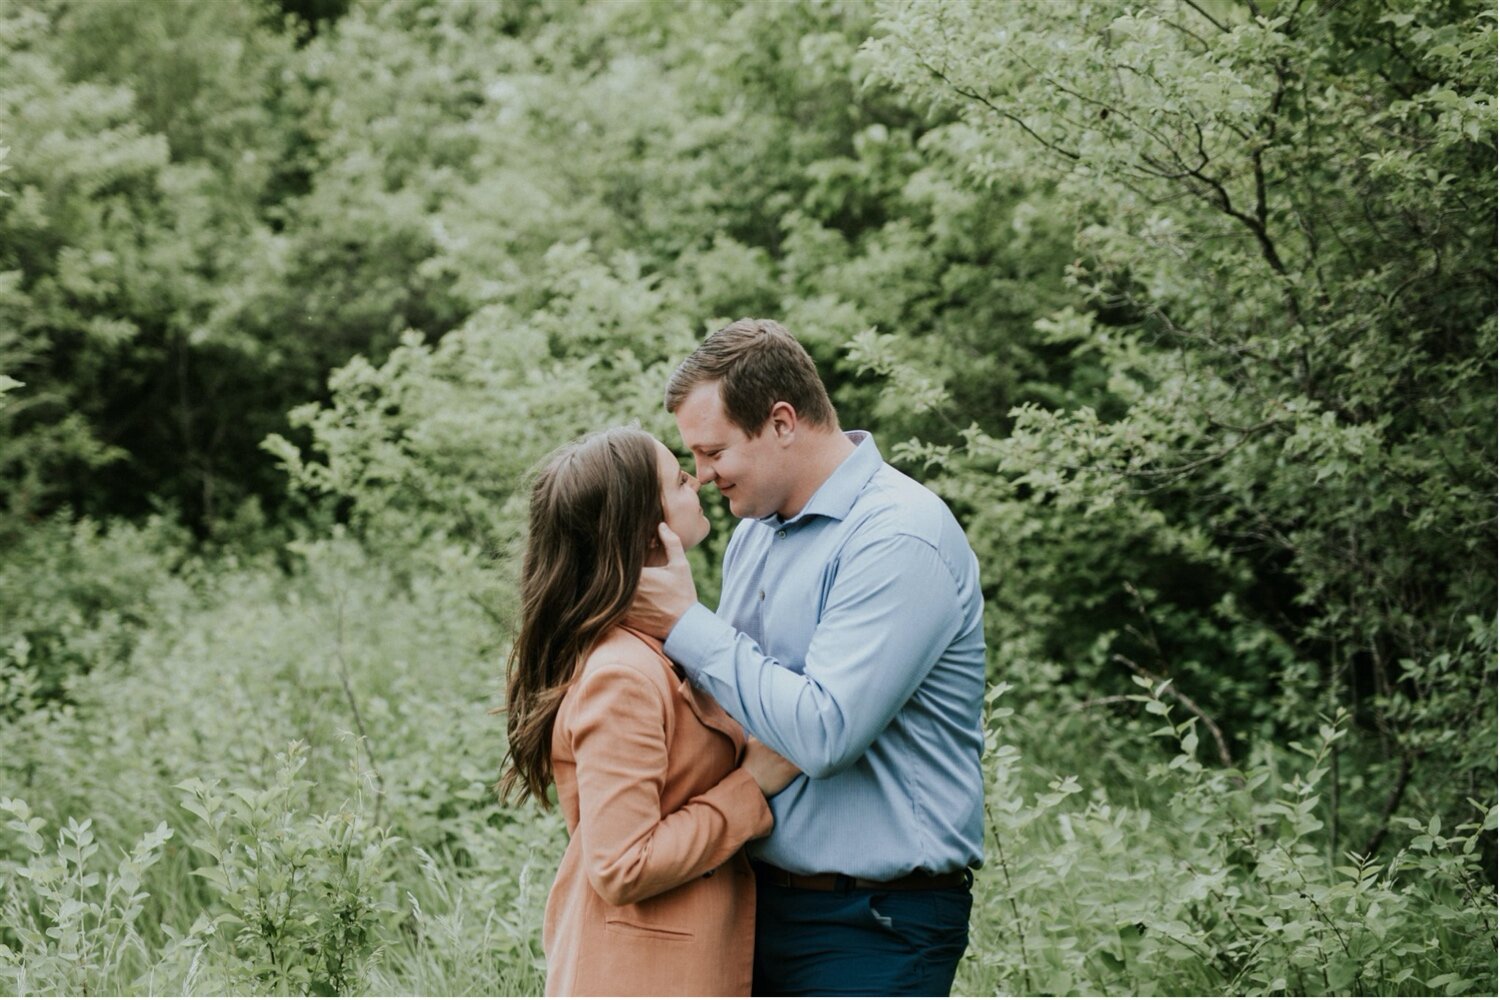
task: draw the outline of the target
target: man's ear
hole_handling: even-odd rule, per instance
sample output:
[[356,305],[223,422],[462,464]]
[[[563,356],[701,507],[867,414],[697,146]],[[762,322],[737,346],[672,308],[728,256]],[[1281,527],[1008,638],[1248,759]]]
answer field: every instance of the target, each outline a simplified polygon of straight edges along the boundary
[[797,412],[791,404],[784,401],[778,401],[772,405],[769,419],[771,428],[777,440],[783,444],[790,444],[794,438],[797,430],[799,421]]

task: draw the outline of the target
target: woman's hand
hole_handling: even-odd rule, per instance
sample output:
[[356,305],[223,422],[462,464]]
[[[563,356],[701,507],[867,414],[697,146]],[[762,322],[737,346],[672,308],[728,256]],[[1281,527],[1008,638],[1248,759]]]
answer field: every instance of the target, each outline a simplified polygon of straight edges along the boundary
[[666,558],[664,565],[643,567],[634,598],[626,615],[625,624],[656,638],[665,639],[679,620],[697,600],[696,590],[681,538],[663,521],[658,527],[658,535]]
[[747,737],[747,744],[742,764],[751,775],[767,798],[780,791],[802,772],[795,765],[753,737]]

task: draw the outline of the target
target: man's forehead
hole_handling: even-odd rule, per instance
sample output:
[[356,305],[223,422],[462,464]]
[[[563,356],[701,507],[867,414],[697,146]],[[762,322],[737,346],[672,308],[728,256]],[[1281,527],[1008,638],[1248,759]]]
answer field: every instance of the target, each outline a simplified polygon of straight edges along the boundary
[[685,446],[695,450],[711,449],[731,443],[737,429],[725,412],[719,392],[717,383],[706,383],[697,387],[687,395],[675,412],[676,421]]
[[686,393],[678,407],[678,414],[687,413],[699,418],[708,415],[722,415],[724,410],[719,381],[699,383]]
[[732,423],[722,419],[685,419],[680,410],[677,423],[684,446],[693,451],[708,451],[717,450],[731,444],[737,430]]

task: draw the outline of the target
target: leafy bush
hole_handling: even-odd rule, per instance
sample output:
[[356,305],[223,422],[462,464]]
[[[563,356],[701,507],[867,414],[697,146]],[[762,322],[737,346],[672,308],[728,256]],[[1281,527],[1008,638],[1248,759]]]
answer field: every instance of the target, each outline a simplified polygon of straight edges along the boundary
[[[173,590],[160,599],[125,664],[92,673],[67,706],[35,703],[0,730],[0,781],[24,797],[5,800],[13,819],[0,840],[5,916],[0,926],[0,966],[19,991],[41,993],[362,993],[402,983],[433,993],[538,991],[540,905],[562,849],[562,821],[504,810],[492,797],[504,730],[486,711],[500,685],[496,626],[466,592],[485,572],[455,548],[432,574],[398,576],[347,540],[300,545],[300,569],[293,578],[264,563],[202,577],[196,590]],[[63,828],[54,845],[44,835],[53,824]]]
[[112,872],[100,873],[93,859],[99,851],[88,820],[70,820],[57,836],[55,850],[50,850],[42,833],[46,822],[32,815],[24,800],[0,799],[0,808],[12,817],[7,823],[28,854],[23,862],[0,862],[6,891],[3,910],[8,941],[0,941],[0,973],[10,980],[16,995],[122,993],[138,984],[120,976],[133,965],[145,963],[154,967],[180,959],[207,927],[206,921],[195,926],[186,938],[173,936],[173,947],[154,957],[136,925],[149,895],[142,890],[142,876],[161,858],[163,846],[174,834],[164,823],[143,837]]
[[188,793],[181,806],[201,820],[205,831],[192,844],[212,861],[193,873],[209,882],[226,911],[215,918],[217,928],[233,932],[235,962],[226,976],[230,990],[284,994],[344,995],[364,991],[367,964],[378,940],[375,928],[381,916],[394,911],[393,888],[385,883],[384,864],[393,840],[370,831],[360,815],[351,812],[303,818],[297,815],[309,783],[296,777],[306,764],[306,748],[295,742],[278,757],[276,780],[266,788],[235,788],[224,798],[199,779],[191,778],[177,786]]
[[[962,150],[979,181],[1014,185],[1038,175],[1055,184],[1078,238],[1069,280],[1087,306],[1039,322],[1040,331],[1098,366],[1106,386],[1096,397],[1017,407],[1008,435],[973,427],[946,457],[947,488],[1012,534],[975,533],[991,568],[1022,583],[1015,608],[1042,607],[1041,628],[1067,662],[1080,663],[1105,624],[1124,637],[1081,683],[1120,690],[1123,664],[1190,679],[1209,709],[1244,746],[1264,735],[1296,739],[1322,714],[1349,711],[1364,786],[1393,792],[1387,808],[1372,802],[1361,835],[1375,845],[1404,794],[1454,821],[1494,786],[1494,465],[1488,456],[1495,434],[1494,155],[1494,13],[1469,4],[1353,6],[1324,19],[1286,4],[1266,16],[1163,1],[1128,12],[1105,4],[1058,11],[1053,4],[887,4],[870,51],[875,75],[954,117],[934,140]],[[1005,551],[1014,536],[1029,540],[1025,554]]]
[[152,626],[158,602],[190,585],[192,573],[184,546],[184,533],[168,520],[157,518],[140,527],[118,522],[106,529],[92,520],[75,521],[64,513],[35,526],[7,550],[7,558],[0,565],[0,605],[7,610],[0,622],[0,718],[28,710],[40,703],[67,699],[69,691],[95,670],[116,667],[128,659],[142,629]]
[[[989,849],[958,987],[971,993],[1495,993],[1494,13],[1468,2],[1333,5],[914,3],[281,4],[192,2],[138,12],[113,5],[25,0],[0,9],[0,285],[0,789],[0,975],[17,993],[539,993],[541,905],[565,840],[560,817],[493,800],[504,728],[491,716],[510,633],[527,472],[550,448],[589,429],[631,420],[675,444],[659,395],[671,365],[722,319],[773,314],[807,341],[848,425],[874,431],[887,455],[950,501],[980,557],[989,637]],[[708,497],[715,533],[692,557],[707,601],[730,518]]]
[[[1278,751],[1263,746],[1243,769],[1226,769],[1200,764],[1199,719],[1176,722],[1166,686],[1139,679],[1142,691],[1129,697],[1162,726],[1121,739],[1131,760],[1146,762],[1138,782],[1123,794],[1075,776],[1048,777],[1049,766],[1088,766],[1083,736],[1095,723],[1084,714],[1045,722],[1056,744],[1076,734],[1079,750],[1029,762],[1015,746],[999,742],[1018,728],[1001,686],[991,691],[987,845],[992,861],[978,881],[974,939],[957,987],[964,993],[1073,994],[1329,995],[1483,994],[1493,982],[1495,887],[1475,875],[1483,841],[1496,830],[1496,809],[1474,803],[1470,817],[1443,837],[1440,818],[1404,821],[1425,834],[1387,860],[1351,853],[1335,858],[1326,823],[1332,753],[1347,734],[1347,717],[1323,722],[1315,744]],[[1152,741],[1169,746],[1172,757],[1159,756]],[[1029,734],[1036,720],[1024,720],[1020,735]]]

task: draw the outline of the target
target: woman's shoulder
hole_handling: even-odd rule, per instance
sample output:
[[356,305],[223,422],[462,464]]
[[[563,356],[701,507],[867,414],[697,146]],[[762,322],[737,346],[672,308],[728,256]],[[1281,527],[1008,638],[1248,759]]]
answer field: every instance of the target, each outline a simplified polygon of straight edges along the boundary
[[[664,659],[647,639],[626,629],[616,628],[603,637],[589,653],[564,698],[556,723],[559,733],[572,734],[579,728],[614,730],[625,718],[662,719],[670,730],[676,678],[669,661]],[[572,735],[565,735],[561,742],[571,742]]]
[[673,668],[663,652],[660,642],[629,628],[617,626],[604,635],[586,657],[580,676],[583,679],[613,674],[638,675],[669,690],[673,687]]

